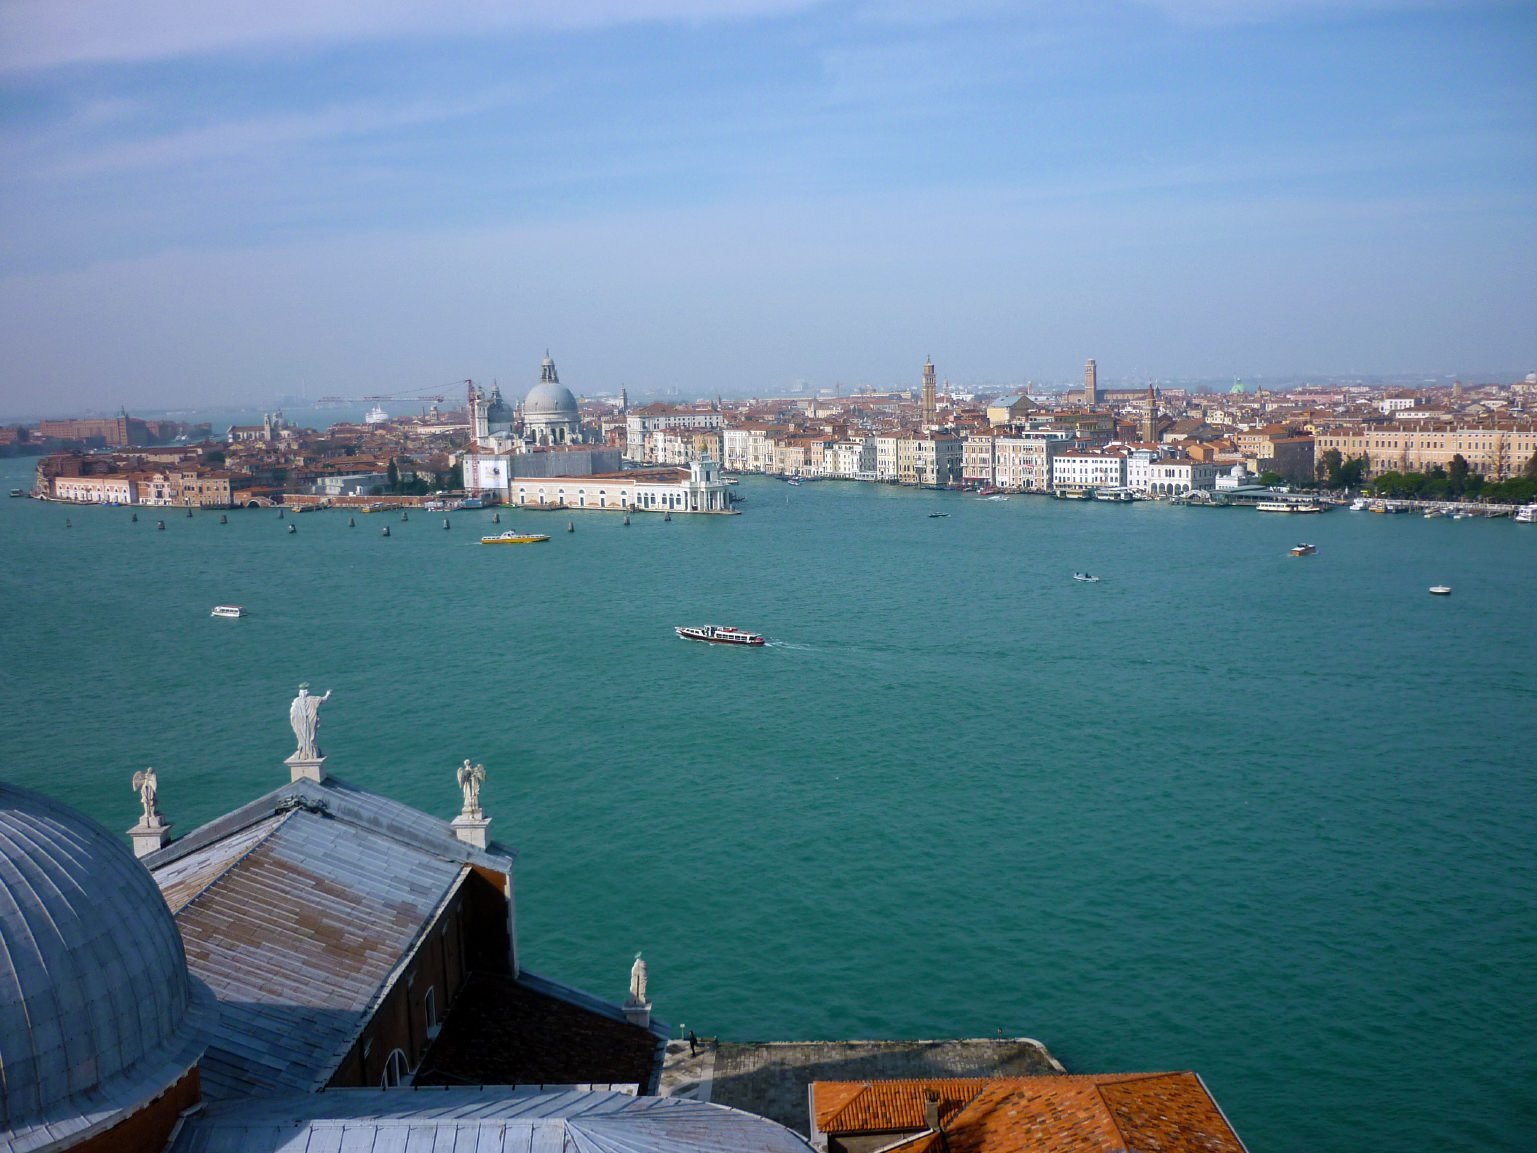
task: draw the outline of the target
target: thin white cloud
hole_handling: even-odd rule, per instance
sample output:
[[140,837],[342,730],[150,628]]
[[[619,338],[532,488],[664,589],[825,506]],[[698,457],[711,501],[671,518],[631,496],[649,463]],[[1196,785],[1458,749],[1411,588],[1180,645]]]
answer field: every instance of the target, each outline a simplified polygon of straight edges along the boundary
[[1299,16],[1346,17],[1379,12],[1457,7],[1457,0],[1135,0],[1137,4],[1155,9],[1168,18],[1182,24],[1205,25],[1260,24]]
[[184,0],[8,0],[0,6],[0,71],[36,70],[78,63],[131,62],[422,36],[478,34],[533,29],[584,29],[635,23],[731,20],[791,13],[816,5],[820,0],[452,0],[223,0],[209,4],[189,4]]
[[504,104],[508,94],[491,92],[464,101],[419,100],[407,103],[364,101],[335,104],[310,112],[232,119],[137,140],[118,142],[76,156],[50,169],[54,176],[73,176],[145,168],[169,170],[209,160],[225,160],[241,156],[266,154],[292,145],[384,133],[471,116]]

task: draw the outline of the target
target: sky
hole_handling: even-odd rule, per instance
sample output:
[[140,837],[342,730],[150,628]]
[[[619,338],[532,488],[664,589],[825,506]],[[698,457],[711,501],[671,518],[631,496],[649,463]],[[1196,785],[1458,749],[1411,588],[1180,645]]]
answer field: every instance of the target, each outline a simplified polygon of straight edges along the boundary
[[958,386],[1067,382],[1095,357],[1102,382],[1419,373],[1507,379],[1537,367],[1537,4],[1522,0],[381,0],[0,0],[0,415],[264,403],[271,398],[427,394],[468,378],[526,391],[547,349],[576,393],[768,395],[803,388],[916,385],[925,356]]

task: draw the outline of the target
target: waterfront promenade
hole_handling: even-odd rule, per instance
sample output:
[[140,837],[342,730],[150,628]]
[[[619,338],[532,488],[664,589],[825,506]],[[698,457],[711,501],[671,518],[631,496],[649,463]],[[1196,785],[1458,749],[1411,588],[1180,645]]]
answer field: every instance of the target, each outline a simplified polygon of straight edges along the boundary
[[[1528,607],[1537,533],[1506,521],[1333,514],[1305,520],[1319,555],[1294,560],[1298,520],[1142,503],[982,502],[967,494],[746,478],[742,518],[589,518],[536,551],[484,549],[475,542],[490,512],[394,521],[389,540],[338,513],[301,516],[296,536],[271,511],[130,522],[131,511],[0,501],[0,736],[13,780],[52,791],[117,829],[136,819],[129,775],[153,764],[166,817],[186,829],[269,787],[288,747],[260,740],[300,679],[335,689],[323,731],[334,774],[447,817],[460,803],[450,777],[420,767],[483,761],[494,834],[519,849],[520,924],[530,966],[615,997],[633,951],[645,949],[658,1015],[724,1041],[1034,1035],[1071,1070],[1198,1069],[1252,1150],[1353,1150],[1363,1115],[1386,1144],[1447,1150],[1519,1149],[1536,1102],[1537,1050],[1520,1023],[1524,974],[1537,962],[1537,873],[1527,844],[1537,805],[1528,752],[1537,745],[1537,624]],[[678,641],[673,625],[714,621],[764,633],[764,650],[725,650]],[[210,620],[211,605],[235,602],[251,609],[243,620]],[[503,510],[501,528],[548,524]]]

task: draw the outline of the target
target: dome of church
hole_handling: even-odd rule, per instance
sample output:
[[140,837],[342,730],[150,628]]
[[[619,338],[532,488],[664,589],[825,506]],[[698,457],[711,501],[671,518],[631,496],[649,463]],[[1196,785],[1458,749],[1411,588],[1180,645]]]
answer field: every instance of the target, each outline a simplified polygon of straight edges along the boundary
[[557,416],[573,418],[578,417],[578,403],[573,393],[559,383],[553,360],[547,355],[542,362],[540,382],[527,394],[523,407],[525,420],[531,416]]
[[111,1126],[118,1115],[144,1104],[182,1076],[199,1058],[211,994],[189,978],[180,933],[155,881],[119,838],[76,811],[37,793],[0,783],[0,1055],[0,1146],[18,1150],[44,1147]]
[[510,406],[506,404],[498,387],[494,387],[490,398],[486,407],[487,419],[490,424],[511,423],[514,415]]

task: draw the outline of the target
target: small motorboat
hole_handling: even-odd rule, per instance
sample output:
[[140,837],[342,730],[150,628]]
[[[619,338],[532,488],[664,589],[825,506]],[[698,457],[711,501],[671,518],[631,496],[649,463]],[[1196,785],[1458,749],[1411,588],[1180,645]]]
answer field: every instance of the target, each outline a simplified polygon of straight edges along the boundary
[[766,642],[762,636],[727,626],[705,625],[707,626],[675,626],[675,632],[680,638],[697,640],[711,643],[753,646],[763,646]]
[[1447,596],[1451,594],[1452,590],[1451,586],[1441,585],[1430,586],[1429,591],[1430,595]]
[[243,606],[235,605],[215,605],[211,611],[211,617],[233,619],[242,617],[245,613]]
[[1291,556],[1305,556],[1317,553],[1317,546],[1310,543],[1300,543],[1289,550]]
[[944,518],[949,517],[950,513],[941,512],[936,512],[928,514],[929,519]]
[[484,545],[507,544],[526,544],[546,542],[550,540],[549,535],[519,533],[509,530],[498,535],[480,537],[480,543]]
[[1100,578],[1085,572],[1075,572],[1073,575],[1073,580],[1085,583],[1099,583]]

